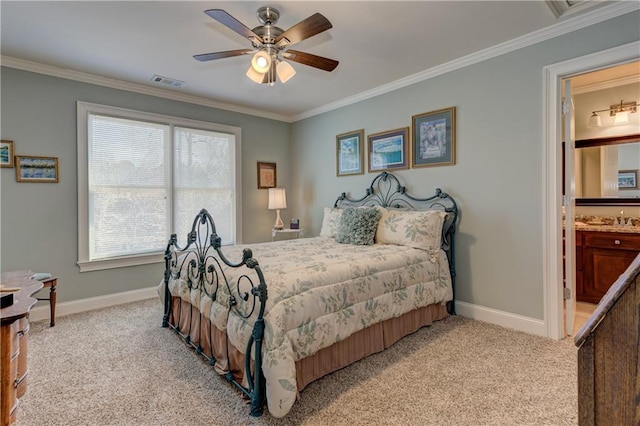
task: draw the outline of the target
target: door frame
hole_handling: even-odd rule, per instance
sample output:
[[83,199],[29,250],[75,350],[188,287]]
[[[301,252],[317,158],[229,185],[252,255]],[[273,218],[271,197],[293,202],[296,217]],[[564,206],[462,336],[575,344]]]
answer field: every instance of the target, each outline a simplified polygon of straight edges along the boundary
[[[563,314],[564,297],[561,283],[563,278],[562,233],[562,155],[561,150],[562,132],[561,95],[562,79],[640,59],[640,40],[609,49],[547,66],[543,68],[544,107],[543,116],[544,139],[543,150],[542,179],[543,193],[542,201],[543,217],[543,283],[544,317],[548,337],[557,340],[565,337]],[[573,155],[573,149],[569,150],[564,155]]]

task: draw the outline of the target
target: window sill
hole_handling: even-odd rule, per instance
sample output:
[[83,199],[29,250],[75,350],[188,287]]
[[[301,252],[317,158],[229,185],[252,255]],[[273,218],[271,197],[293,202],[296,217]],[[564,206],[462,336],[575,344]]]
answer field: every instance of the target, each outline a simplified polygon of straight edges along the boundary
[[80,272],[86,272],[109,269],[137,266],[156,263],[160,263],[164,262],[164,257],[162,253],[154,253],[152,254],[148,254],[107,259],[90,261],[78,261],[77,263],[80,268]]

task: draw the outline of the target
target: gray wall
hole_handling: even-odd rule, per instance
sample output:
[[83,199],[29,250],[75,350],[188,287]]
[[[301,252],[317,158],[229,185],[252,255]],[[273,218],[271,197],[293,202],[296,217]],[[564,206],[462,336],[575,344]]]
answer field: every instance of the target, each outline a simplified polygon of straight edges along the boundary
[[457,108],[456,166],[404,170],[396,173],[414,194],[424,196],[431,195],[437,186],[457,199],[462,213],[456,242],[457,300],[538,319],[543,319],[542,197],[543,143],[543,67],[552,64],[640,39],[639,14],[635,12],[596,25],[415,84],[378,97],[303,120],[292,124],[292,148],[295,161],[292,165],[293,201],[300,207],[299,214],[304,227],[316,235],[320,230],[323,206],[331,205],[342,190],[361,197],[375,174],[367,174],[351,177],[335,177],[335,134],[362,128],[369,134],[411,125],[412,115],[452,106]]
[[163,268],[162,264],[80,273],[77,264],[77,211],[76,100],[236,126],[242,128],[242,200],[243,238],[245,242],[268,241],[275,213],[267,210],[267,190],[257,190],[256,161],[277,162],[278,185],[290,187],[290,165],[289,124],[277,121],[114,89],[3,67],[1,71],[1,123],[2,139],[14,140],[15,154],[59,157],[60,183],[18,183],[15,179],[15,169],[1,168],[1,271],[28,269],[40,272],[50,272],[59,277],[58,300],[62,302],[149,287],[161,282]]
[[162,265],[145,266],[79,274],[77,267],[77,216],[75,102],[79,100],[222,123],[242,127],[244,242],[267,241],[274,213],[266,210],[266,191],[256,190],[256,161],[278,162],[278,182],[287,188],[289,208],[283,212],[285,224],[291,216],[300,217],[306,235],[316,235],[320,229],[323,207],[331,205],[343,190],[359,197],[375,174],[337,178],[335,168],[335,134],[362,128],[369,134],[410,125],[412,115],[452,106],[457,107],[457,165],[407,170],[396,173],[416,195],[430,195],[438,186],[457,199],[462,213],[457,236],[457,300],[539,319],[543,317],[542,259],[543,73],[544,66],[640,39],[639,12],[633,13],[581,30],[343,108],[289,124],[10,69],[2,68],[2,138],[15,140],[17,154],[60,156],[60,184],[16,184],[12,169],[2,169],[1,235],[1,270],[28,269],[51,272],[61,277],[60,301],[79,299],[156,285],[161,276]]

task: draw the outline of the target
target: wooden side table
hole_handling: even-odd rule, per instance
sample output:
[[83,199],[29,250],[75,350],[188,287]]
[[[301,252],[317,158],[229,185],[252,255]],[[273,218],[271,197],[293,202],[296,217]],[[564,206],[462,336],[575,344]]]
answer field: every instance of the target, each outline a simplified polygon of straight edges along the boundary
[[38,301],[48,300],[50,305],[50,327],[53,327],[55,324],[55,311],[57,296],[56,290],[57,282],[57,277],[52,277],[41,281],[43,285],[43,288],[49,288],[50,290],[49,294],[49,298],[37,298]]

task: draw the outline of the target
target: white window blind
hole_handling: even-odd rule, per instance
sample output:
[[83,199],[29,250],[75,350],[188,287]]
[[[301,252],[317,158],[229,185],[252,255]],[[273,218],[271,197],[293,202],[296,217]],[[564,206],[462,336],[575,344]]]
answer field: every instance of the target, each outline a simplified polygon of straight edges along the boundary
[[88,121],[89,221],[90,225],[89,256],[91,260],[159,251],[166,245],[166,236],[170,234],[168,219],[170,194],[168,184],[166,152],[170,142],[170,126],[91,114]]
[[223,244],[235,244],[234,220],[235,216],[234,202],[235,174],[235,139],[234,135],[180,127],[175,127],[174,167],[175,226],[178,237],[184,237],[190,231],[194,217],[202,208],[206,208],[214,219],[218,235],[222,238]]
[[177,233],[180,245],[184,244],[195,216],[203,207],[212,215],[223,244],[235,244],[239,235],[238,210],[239,188],[238,165],[240,129],[233,127],[98,105],[78,102],[78,114],[79,264],[81,271],[87,271],[163,261],[160,254],[164,252],[170,234]]

